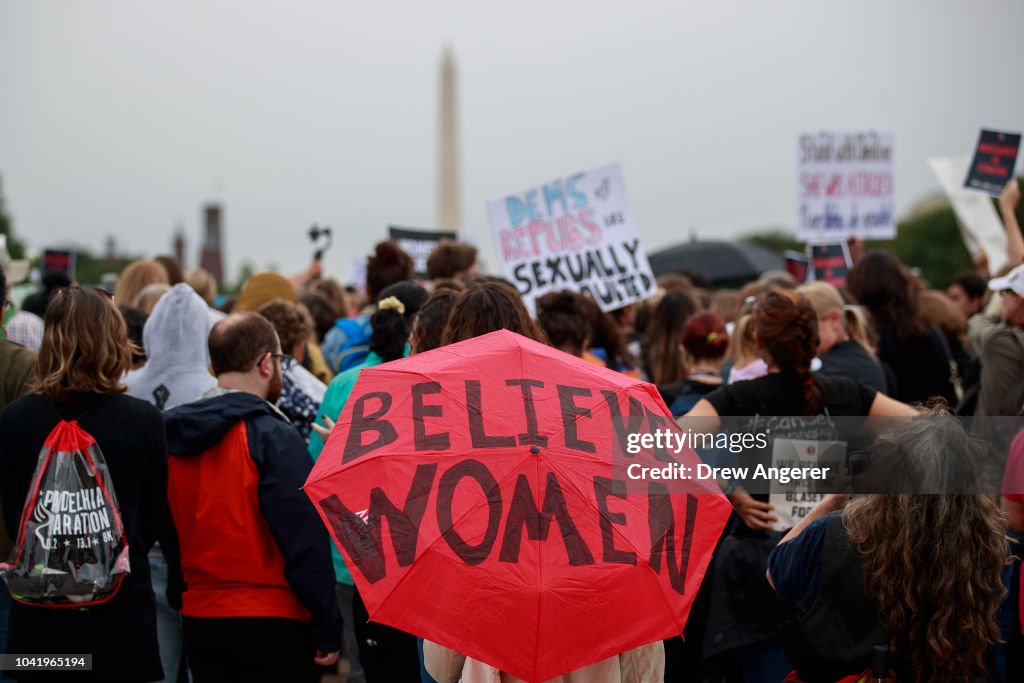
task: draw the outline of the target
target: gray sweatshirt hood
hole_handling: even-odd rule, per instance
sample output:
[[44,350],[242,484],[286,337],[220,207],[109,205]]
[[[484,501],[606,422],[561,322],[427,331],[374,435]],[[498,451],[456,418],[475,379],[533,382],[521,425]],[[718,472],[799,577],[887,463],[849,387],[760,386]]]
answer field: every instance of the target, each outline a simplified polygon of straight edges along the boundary
[[143,344],[147,358],[146,364],[138,370],[130,372],[125,379],[129,394],[152,403],[162,411],[198,399],[201,394],[216,385],[216,380],[208,371],[209,360],[207,342],[211,325],[206,303],[187,285],[182,283],[175,286],[159,300],[143,329]]

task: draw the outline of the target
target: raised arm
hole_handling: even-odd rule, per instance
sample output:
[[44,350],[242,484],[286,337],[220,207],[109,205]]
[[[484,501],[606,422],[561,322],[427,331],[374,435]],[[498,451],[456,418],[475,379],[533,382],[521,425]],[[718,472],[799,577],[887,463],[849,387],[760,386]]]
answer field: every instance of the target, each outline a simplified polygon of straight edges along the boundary
[[1016,216],[1016,209],[1021,197],[1020,185],[1017,179],[1013,178],[1008,182],[999,198],[999,206],[1007,236],[1007,253],[1010,264],[1016,266],[1024,262],[1024,240],[1019,223]]

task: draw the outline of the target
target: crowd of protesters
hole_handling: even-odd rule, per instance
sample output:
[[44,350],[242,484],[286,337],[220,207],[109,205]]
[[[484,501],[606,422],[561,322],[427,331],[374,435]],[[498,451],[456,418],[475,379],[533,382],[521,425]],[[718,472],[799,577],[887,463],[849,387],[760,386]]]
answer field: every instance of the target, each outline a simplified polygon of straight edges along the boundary
[[[343,656],[351,683],[518,680],[454,651],[370,620],[351,574],[301,488],[363,370],[505,328],[596,365],[653,383],[673,416],[716,425],[731,416],[1016,416],[1024,413],[1024,242],[1013,216],[1021,192],[1014,181],[1001,196],[1010,266],[998,274],[979,269],[954,275],[946,291],[934,290],[888,252],[858,253],[844,289],[774,273],[736,290],[711,291],[691,272],[660,278],[655,297],[609,313],[573,290],[555,291],[537,299],[533,316],[511,283],[477,273],[475,248],[443,240],[427,260],[429,278],[416,281],[411,257],[391,240],[375,245],[362,288],[346,288],[323,274],[319,261],[297,276],[258,272],[232,297],[218,296],[216,281],[202,270],[187,272],[170,256],[134,262],[122,271],[112,294],[49,276],[17,311],[5,304],[0,369],[0,553],[10,553],[42,442],[59,419],[77,420],[98,442],[107,460],[131,550],[131,575],[113,601],[87,610],[52,610],[16,603],[0,591],[0,652],[91,652],[96,681],[316,681]],[[899,681],[1024,681],[1018,567],[1011,562],[1014,534],[1024,530],[1024,437],[1009,435],[1006,478],[1019,483],[1001,498],[988,493],[829,495],[791,529],[781,529],[769,497],[723,482],[734,512],[681,636],[631,650],[560,678],[564,683],[838,681],[871,668],[874,645],[889,646],[889,667]],[[978,447],[958,421],[898,422],[877,441],[923,480],[936,477],[940,449],[973,458]],[[12,285],[0,271],[0,293]]]

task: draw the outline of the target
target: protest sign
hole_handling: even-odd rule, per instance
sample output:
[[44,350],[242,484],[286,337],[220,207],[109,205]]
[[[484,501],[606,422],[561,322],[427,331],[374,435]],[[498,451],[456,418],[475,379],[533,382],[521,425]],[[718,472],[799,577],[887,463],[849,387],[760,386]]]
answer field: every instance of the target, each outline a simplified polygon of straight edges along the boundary
[[76,273],[76,252],[72,250],[45,249],[42,261],[42,269],[44,277],[52,273],[58,273],[66,276],[68,279],[73,281]]
[[964,180],[965,187],[983,192],[993,196],[999,196],[1007,183],[1013,176],[1021,139],[1021,133],[1009,133],[982,129],[975,150],[974,156]]
[[[772,468],[800,468],[804,467],[827,468],[832,472],[841,472],[845,469],[847,445],[845,441],[825,441],[798,439],[776,438],[773,445]],[[791,480],[785,484],[772,481],[769,502],[773,507],[772,513],[778,518],[772,525],[776,531],[783,531],[794,526],[809,513],[812,508],[825,497],[827,489],[819,490],[822,481],[811,479]]]
[[847,275],[852,267],[852,260],[846,242],[840,242],[829,244],[818,244],[810,246],[811,279],[815,281],[823,281],[840,288],[845,287]]
[[350,274],[347,282],[348,286],[354,287],[360,291],[364,290],[366,285],[367,263],[366,257],[355,257],[351,260],[350,269]]
[[618,163],[557,179],[489,202],[488,207],[491,224],[505,276],[516,286],[532,311],[537,298],[550,291],[570,289],[590,295],[606,312],[646,298],[655,292],[655,280],[645,253],[642,249]]
[[413,229],[390,226],[389,231],[390,239],[397,241],[402,248],[413,258],[414,262],[415,277],[421,279],[427,279],[427,259],[430,253],[439,241],[443,239],[457,240],[457,233],[450,231],[426,230]]
[[929,164],[942,186],[952,205],[959,224],[964,241],[973,259],[977,259],[982,252],[985,254],[990,272],[996,272],[1008,263],[1006,232],[991,200],[985,195],[978,192],[966,190],[963,186],[962,180],[967,172],[969,161],[967,157],[956,158],[935,158],[927,160]]
[[810,260],[806,255],[796,251],[790,250],[786,250],[785,255],[785,270],[793,277],[794,281],[798,284],[806,282],[810,274],[809,270]]
[[889,239],[895,236],[893,180],[892,134],[872,131],[856,132],[824,132],[806,133],[798,136],[797,215],[797,238],[803,241],[820,243],[844,240],[854,236],[871,239]]

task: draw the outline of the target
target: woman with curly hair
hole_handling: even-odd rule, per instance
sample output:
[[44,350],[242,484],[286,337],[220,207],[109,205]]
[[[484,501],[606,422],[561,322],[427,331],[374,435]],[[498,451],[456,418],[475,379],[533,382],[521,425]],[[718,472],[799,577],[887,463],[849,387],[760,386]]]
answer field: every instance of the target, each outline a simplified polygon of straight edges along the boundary
[[[895,420],[878,436],[870,455],[899,469],[910,493],[859,495],[846,502],[846,496],[829,495],[784,537],[770,556],[767,576],[781,602],[793,615],[784,630],[787,658],[796,670],[790,679],[811,683],[835,681],[870,670],[875,645],[889,647],[888,665],[900,682],[970,683],[987,679],[993,648],[1001,639],[996,614],[1006,591],[1000,577],[1008,561],[1006,526],[995,497],[979,486],[964,486],[959,464],[983,462],[987,457],[986,445],[965,433],[962,423],[948,415],[936,414],[925,419]],[[921,491],[921,482],[931,482],[935,490]],[[952,493],[935,494],[940,487]]]

